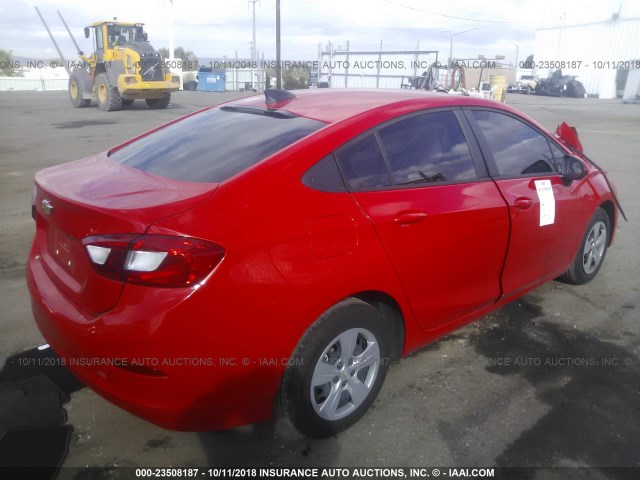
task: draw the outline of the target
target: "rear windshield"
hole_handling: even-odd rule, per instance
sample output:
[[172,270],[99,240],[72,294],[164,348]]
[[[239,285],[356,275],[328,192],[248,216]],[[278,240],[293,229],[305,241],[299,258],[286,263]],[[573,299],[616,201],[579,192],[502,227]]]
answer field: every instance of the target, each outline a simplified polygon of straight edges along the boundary
[[112,153],[109,157],[125,165],[158,175],[184,181],[207,183],[221,182],[326,125],[319,121],[289,114],[257,109],[250,113],[243,111],[230,111],[225,108],[208,110],[156,131]]

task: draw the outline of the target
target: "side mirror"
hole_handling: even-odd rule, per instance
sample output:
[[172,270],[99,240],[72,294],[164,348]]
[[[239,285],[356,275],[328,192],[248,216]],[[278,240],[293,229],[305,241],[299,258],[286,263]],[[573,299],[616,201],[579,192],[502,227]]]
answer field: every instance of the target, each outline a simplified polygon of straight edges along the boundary
[[87,40],[90,36],[90,29],[89,27],[85,27],[84,30],[84,34],[86,39],[87,37]]
[[587,172],[582,162],[578,159],[574,157],[569,155],[565,155],[563,159],[563,163],[562,172],[563,183],[568,186],[575,180],[579,180],[585,177]]

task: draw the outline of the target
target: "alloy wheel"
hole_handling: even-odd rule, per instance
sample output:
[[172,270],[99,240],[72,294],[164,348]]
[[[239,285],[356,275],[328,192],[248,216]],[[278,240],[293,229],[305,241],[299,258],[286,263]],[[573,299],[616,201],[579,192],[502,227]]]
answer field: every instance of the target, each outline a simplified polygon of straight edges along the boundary
[[325,420],[334,421],[346,417],[360,406],[369,395],[378,375],[380,362],[380,348],[374,335],[368,330],[361,328],[353,328],[343,332],[331,341],[325,349],[316,364],[311,381],[311,402],[316,413]]

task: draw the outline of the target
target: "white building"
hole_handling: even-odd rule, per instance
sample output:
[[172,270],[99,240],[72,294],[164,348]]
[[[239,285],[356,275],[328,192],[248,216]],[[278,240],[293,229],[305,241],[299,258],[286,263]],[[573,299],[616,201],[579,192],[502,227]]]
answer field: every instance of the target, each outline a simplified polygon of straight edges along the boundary
[[23,68],[19,71],[23,74],[19,77],[0,77],[0,91],[7,90],[24,90],[39,91],[62,90],[67,90],[69,77],[64,67],[59,67],[51,68],[48,61],[32,68]]
[[576,75],[578,80],[583,83],[588,94],[596,95],[600,98],[610,99],[620,95],[627,77],[617,73],[621,69],[640,69],[640,18],[626,19],[614,14],[609,20],[577,25],[564,25],[537,29],[535,37],[534,58],[537,74],[544,78],[552,71],[562,68],[563,75]]

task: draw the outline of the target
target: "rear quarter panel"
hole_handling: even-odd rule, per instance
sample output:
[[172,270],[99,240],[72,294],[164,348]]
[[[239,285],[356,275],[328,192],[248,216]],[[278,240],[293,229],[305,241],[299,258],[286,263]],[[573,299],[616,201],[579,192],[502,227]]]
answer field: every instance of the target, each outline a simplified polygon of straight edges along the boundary
[[[184,329],[201,332],[191,341],[195,352],[223,341],[225,351],[234,352],[236,357],[254,359],[259,351],[260,358],[289,358],[306,329],[326,310],[344,298],[366,291],[381,291],[394,298],[399,305],[405,321],[406,342],[403,351],[414,350],[421,335],[398,279],[380,243],[371,223],[359,208],[349,193],[328,193],[314,190],[302,185],[301,178],[307,169],[331,151],[331,142],[312,142],[303,146],[300,141],[298,145],[222,184],[210,200],[182,214],[156,222],[149,229],[150,233],[182,234],[210,240],[226,247],[225,258],[198,292],[194,315],[184,319]],[[265,404],[271,406],[286,364],[264,370],[265,378],[262,389],[252,394],[264,396]]]

